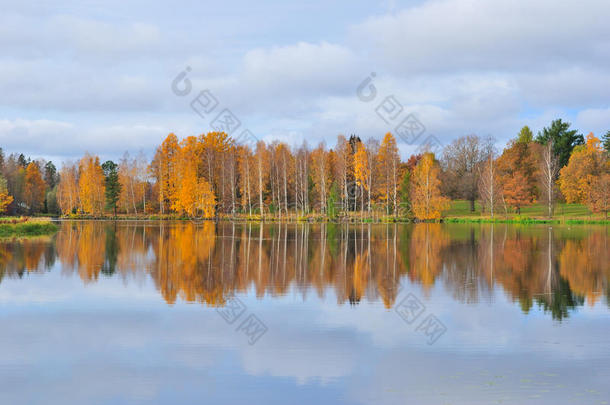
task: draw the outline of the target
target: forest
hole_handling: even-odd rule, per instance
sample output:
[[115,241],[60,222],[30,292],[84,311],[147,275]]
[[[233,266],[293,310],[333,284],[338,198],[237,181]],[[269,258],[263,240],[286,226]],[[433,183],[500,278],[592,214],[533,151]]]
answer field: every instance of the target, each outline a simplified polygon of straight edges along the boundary
[[468,200],[471,213],[478,205],[482,216],[491,217],[521,213],[521,208],[534,204],[544,205],[545,216],[552,218],[557,203],[584,204],[591,212],[607,219],[610,206],[610,130],[601,139],[590,133],[585,137],[558,118],[535,135],[526,125],[500,152],[495,147],[495,139],[470,135],[456,139],[436,154],[425,150],[402,161],[395,136],[388,132],[381,140],[339,135],[334,146],[329,148],[324,142],[312,148],[305,142],[297,148],[282,142],[258,142],[252,147],[240,144],[223,132],[212,132],[180,139],[172,133],[158,146],[151,162],[141,153],[133,158],[126,152],[120,160],[102,162],[98,156],[87,153],[77,162],[63,162],[60,169],[51,162],[14,153],[6,156],[0,148],[0,214],[19,215],[60,215],[71,217],[233,218],[264,219],[350,219],[354,220],[389,219],[437,220],[444,217],[453,200]]

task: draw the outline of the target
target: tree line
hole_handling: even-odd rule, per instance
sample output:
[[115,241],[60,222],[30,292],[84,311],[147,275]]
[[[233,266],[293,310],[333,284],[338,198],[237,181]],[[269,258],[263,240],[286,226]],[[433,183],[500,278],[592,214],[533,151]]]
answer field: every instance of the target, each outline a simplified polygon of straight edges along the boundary
[[586,138],[559,118],[535,136],[527,125],[499,152],[494,146],[494,140],[473,135],[458,138],[436,155],[429,151],[412,155],[405,161],[401,161],[396,138],[389,132],[380,140],[372,138],[364,142],[357,136],[338,136],[334,147],[328,148],[324,142],[313,148],[304,143],[296,148],[282,142],[259,142],[253,147],[240,144],[223,132],[212,132],[179,140],[173,133],[167,136],[149,162],[142,153],[133,159],[126,153],[118,163],[111,161],[101,162],[98,156],[87,154],[77,162],[64,162],[59,173],[52,162],[26,159],[23,155],[12,154],[6,158],[0,148],[0,211],[15,214],[60,213],[64,215],[148,215],[155,214],[209,218],[217,216],[245,215],[267,218],[305,217],[314,215],[332,218],[351,216],[364,218],[372,215],[394,217],[413,217],[424,220],[440,218],[452,199],[469,200],[472,213],[478,201],[484,214],[492,217],[513,212],[520,213],[522,207],[535,203],[543,203],[550,218],[557,201],[586,204],[592,212],[607,214],[610,209],[610,130],[600,139],[590,133]]

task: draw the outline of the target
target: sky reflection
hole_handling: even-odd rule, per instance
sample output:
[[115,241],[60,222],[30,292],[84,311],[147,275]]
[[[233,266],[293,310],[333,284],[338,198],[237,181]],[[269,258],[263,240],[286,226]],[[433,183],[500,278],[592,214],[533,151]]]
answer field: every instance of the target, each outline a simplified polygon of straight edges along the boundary
[[[288,397],[293,403],[397,404],[402,403],[603,403],[610,395],[607,383],[610,376],[610,313],[607,300],[608,251],[592,250],[607,242],[608,234],[604,228],[554,229],[550,240],[547,228],[494,227],[493,234],[487,226],[423,228],[396,226],[357,227],[328,240],[329,228],[252,227],[253,239],[248,225],[195,228],[191,224],[119,226],[114,233],[116,253],[108,251],[108,223],[64,224],[56,238],[25,242],[3,242],[2,278],[0,284],[0,403],[70,404],[75,403],[285,403]],[[447,327],[447,332],[433,345],[397,315],[392,307],[408,292],[415,294]],[[234,294],[268,326],[268,332],[253,346],[215,311]],[[571,263],[569,254],[577,254],[584,265],[580,270],[561,267]],[[528,246],[531,252],[510,251],[506,246]],[[484,255],[493,240],[494,258]],[[505,261],[510,255],[519,266]],[[551,271],[547,263],[550,244]],[[284,241],[288,253],[284,265]]]

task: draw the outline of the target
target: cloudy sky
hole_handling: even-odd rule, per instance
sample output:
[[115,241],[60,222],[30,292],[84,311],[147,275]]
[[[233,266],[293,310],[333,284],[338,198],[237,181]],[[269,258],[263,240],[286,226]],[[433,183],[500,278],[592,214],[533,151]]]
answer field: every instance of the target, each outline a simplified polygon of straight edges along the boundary
[[[413,114],[444,144],[464,134],[493,135],[500,146],[526,124],[536,132],[557,116],[566,119],[583,132],[603,133],[610,128],[610,24],[610,3],[606,0],[557,1],[553,0],[394,0],[307,1],[302,4],[280,1],[176,1],[159,6],[148,1],[0,2],[0,146],[9,152],[19,152],[60,161],[77,157],[87,151],[117,160],[126,150],[134,154],[141,150],[149,155],[170,131],[181,137],[210,131],[213,119],[226,107],[241,122],[234,135],[248,128],[258,139],[279,139],[296,146],[305,140],[312,145],[324,140],[331,146],[339,133],[381,138],[396,122],[386,123],[377,113],[379,104],[392,95],[403,107],[401,114]],[[204,89],[214,97],[215,110],[201,116],[194,112],[190,104]],[[357,96],[357,87],[374,72],[375,99],[366,103]],[[172,82],[184,70],[191,92],[181,97],[172,90]],[[401,144],[401,152],[407,156],[417,145]]]

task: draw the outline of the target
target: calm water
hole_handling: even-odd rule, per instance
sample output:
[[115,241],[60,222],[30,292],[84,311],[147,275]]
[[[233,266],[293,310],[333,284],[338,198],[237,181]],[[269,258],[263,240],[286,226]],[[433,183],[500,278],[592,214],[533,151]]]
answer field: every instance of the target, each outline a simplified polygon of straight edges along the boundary
[[0,241],[0,404],[189,404],[212,403],[241,404],[541,404],[604,404],[610,402],[610,227],[482,225],[321,225],[65,222],[55,237],[20,241]]

